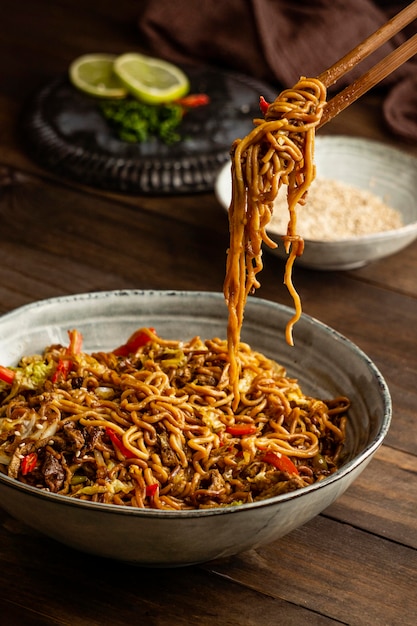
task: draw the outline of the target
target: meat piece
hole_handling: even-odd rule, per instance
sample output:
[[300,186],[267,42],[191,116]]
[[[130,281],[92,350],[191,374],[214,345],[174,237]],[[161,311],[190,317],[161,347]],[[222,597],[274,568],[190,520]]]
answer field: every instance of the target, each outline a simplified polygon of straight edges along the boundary
[[72,444],[72,448],[76,451],[82,449],[85,444],[84,434],[77,428],[75,426],[73,422],[68,422],[63,425],[63,430],[68,441]]
[[42,473],[44,477],[45,483],[52,493],[56,493],[62,488],[65,480],[65,472],[60,462],[55,456],[48,452],[46,452],[44,462],[42,466]]
[[167,467],[174,467],[178,465],[179,461],[177,455],[171,447],[169,443],[169,435],[164,431],[157,435],[157,436],[160,447],[160,451],[161,457],[163,464]]
[[225,482],[222,476],[219,471],[220,470],[215,469],[210,472],[211,483],[209,487],[208,486],[208,491],[213,492],[220,493],[225,487]]
[[102,450],[108,447],[103,443],[102,438],[104,433],[103,429],[97,426],[87,426],[86,429],[88,437],[87,436],[88,441],[86,441],[86,450],[89,451],[95,449]]

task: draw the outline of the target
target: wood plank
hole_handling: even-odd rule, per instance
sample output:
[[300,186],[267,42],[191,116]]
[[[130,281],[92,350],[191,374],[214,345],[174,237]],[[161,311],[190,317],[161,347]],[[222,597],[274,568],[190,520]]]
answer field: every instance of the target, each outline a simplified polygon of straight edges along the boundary
[[364,471],[342,497],[327,509],[324,514],[329,517],[339,520],[385,538],[390,539],[417,550],[417,456],[403,453],[384,444],[377,452],[374,458]]
[[58,263],[55,255],[47,252],[31,249],[16,243],[3,242],[0,247],[1,282],[0,289],[0,314],[33,301],[73,293],[75,288],[79,293],[89,291],[99,291],[103,289],[121,289],[131,287],[131,283],[118,274],[107,272],[103,279],[103,271],[91,267],[86,270],[85,263],[80,262],[76,259],[63,259]]
[[[150,626],[190,625],[257,626],[260,614],[265,624],[273,624],[278,614],[290,626],[305,624],[330,626],[339,622],[310,610],[302,604],[298,605],[288,601],[218,577],[201,567],[188,567],[176,569],[146,569],[82,554],[38,535],[0,511],[0,554],[3,566],[0,571],[0,612],[2,625],[33,624],[90,626],[108,624],[114,626],[143,623]],[[219,593],[219,581],[221,585],[221,597]]]
[[386,288],[417,298],[417,282],[415,279],[415,269],[417,265],[417,240],[402,251],[394,255],[385,258],[370,264],[351,273],[352,278],[356,279]]
[[[417,597],[415,593],[417,582],[417,552],[393,542],[381,539],[346,524],[336,523],[320,516],[291,534],[272,544],[223,561],[206,564],[208,570],[274,597],[279,597],[296,604],[301,604],[319,613],[359,626],[400,624],[404,626],[414,626],[417,613]],[[309,584],[314,579],[314,586]]]
[[193,236],[189,235],[187,216],[195,213],[195,206],[191,204],[170,215],[146,210],[137,210],[100,198],[92,202],[91,197],[28,177],[21,176],[17,182],[0,200],[0,211],[4,217],[0,238],[6,245],[19,241],[20,253],[25,253],[27,265],[34,250],[58,261],[64,278],[60,292],[77,291],[79,272],[73,276],[74,263],[86,266],[85,277],[89,276],[89,271],[101,273],[103,278],[102,289],[108,288],[108,276],[118,275],[132,287],[145,288],[193,288],[200,284],[203,289],[221,290],[224,275],[227,233],[222,237],[212,228],[208,229],[201,225],[195,228]]

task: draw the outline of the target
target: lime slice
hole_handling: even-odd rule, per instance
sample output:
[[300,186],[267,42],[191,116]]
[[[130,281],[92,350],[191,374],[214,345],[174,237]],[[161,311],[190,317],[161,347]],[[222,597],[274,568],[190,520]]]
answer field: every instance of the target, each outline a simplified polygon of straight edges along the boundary
[[166,103],[182,97],[189,91],[189,80],[180,68],[166,61],[137,53],[127,53],[118,57],[114,64],[114,71],[128,91],[137,98],[146,103],[151,104]]
[[82,91],[94,96],[106,98],[123,98],[127,96],[128,92],[114,72],[114,62],[117,57],[115,55],[98,53],[84,55],[75,59],[71,64],[69,68],[69,76],[73,85]]

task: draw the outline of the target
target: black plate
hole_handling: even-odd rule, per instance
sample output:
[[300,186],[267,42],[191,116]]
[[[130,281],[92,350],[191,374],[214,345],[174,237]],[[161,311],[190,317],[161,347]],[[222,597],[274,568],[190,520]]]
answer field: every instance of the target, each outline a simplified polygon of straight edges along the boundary
[[271,86],[244,76],[215,69],[185,67],[191,86],[190,93],[207,93],[211,99],[208,105],[191,110],[185,115],[179,131],[183,140],[170,147],[156,138],[141,144],[131,144],[119,140],[99,111],[97,99],[84,94],[73,87],[67,77],[61,77],[49,83],[37,92],[25,107],[22,119],[22,135],[28,152],[37,163],[59,175],[99,188],[130,193],[149,194],[178,194],[211,191],[220,168],[228,160],[230,148],[235,139],[245,136],[253,127],[253,118],[260,116],[258,96],[262,95],[268,100],[274,99],[276,94]]

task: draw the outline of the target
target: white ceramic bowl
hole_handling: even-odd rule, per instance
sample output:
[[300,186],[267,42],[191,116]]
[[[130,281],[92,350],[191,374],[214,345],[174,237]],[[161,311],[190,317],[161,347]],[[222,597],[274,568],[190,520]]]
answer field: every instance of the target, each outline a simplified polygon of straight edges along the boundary
[[[319,241],[306,239],[304,253],[297,260],[297,264],[320,270],[346,270],[360,267],[370,262],[398,252],[417,238],[417,158],[377,141],[343,136],[317,136],[315,147],[315,159],[317,170],[317,177],[337,180],[349,185],[372,192],[401,213],[404,225],[400,228],[383,232],[335,241]],[[215,192],[219,201],[226,210],[229,206],[231,197],[231,185],[230,164],[226,164],[220,171],[215,184]],[[286,258],[283,246],[274,249],[264,248],[272,253]],[[273,239],[277,240],[277,235],[271,234]]]
[[[291,309],[253,297],[247,305],[242,339],[287,366],[288,374],[298,378],[305,392],[324,397],[346,394],[352,399],[346,462],[336,473],[320,482],[303,489],[266,500],[236,507],[189,511],[162,511],[93,503],[38,490],[0,474],[0,503],[9,513],[25,523],[67,545],[86,552],[147,566],[177,566],[206,561],[240,552],[277,539],[320,513],[345,491],[367,465],[387,434],[391,417],[391,402],[388,389],[380,373],[367,356],[348,340],[321,323],[305,315],[297,325],[295,348],[288,347],[283,338],[285,325],[292,313]],[[51,343],[67,342],[67,330],[75,327],[83,333],[85,350],[110,349],[119,344],[137,327],[153,325],[163,337],[188,339],[198,334],[203,338],[224,337],[226,329],[226,308],[222,294],[201,292],[120,291],[84,294],[41,301],[0,317],[0,364],[14,365],[22,354],[35,354]]]

